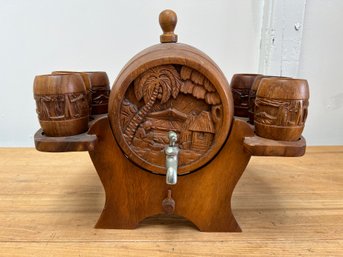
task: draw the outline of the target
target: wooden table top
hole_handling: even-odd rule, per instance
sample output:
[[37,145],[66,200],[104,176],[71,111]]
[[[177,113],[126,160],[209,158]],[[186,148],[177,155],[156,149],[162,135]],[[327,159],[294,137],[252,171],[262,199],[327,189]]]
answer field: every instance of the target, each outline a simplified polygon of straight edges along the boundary
[[192,224],[181,218],[160,216],[147,219],[135,230],[104,230],[92,228],[101,212],[105,200],[102,186],[87,152],[71,153],[42,153],[30,148],[0,148],[0,256],[193,256],[320,256],[343,256],[343,145],[334,147],[308,147],[306,156],[295,158],[265,157],[253,157],[237,186],[232,199],[233,212],[243,231],[242,233],[201,233]]

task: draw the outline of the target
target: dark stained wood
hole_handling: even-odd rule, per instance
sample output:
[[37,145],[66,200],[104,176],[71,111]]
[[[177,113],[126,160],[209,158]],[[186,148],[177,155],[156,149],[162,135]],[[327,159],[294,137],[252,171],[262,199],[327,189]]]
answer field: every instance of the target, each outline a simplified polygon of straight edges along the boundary
[[248,103],[250,90],[253,84],[256,77],[260,76],[260,74],[234,74],[234,76],[232,77],[230,85],[233,96],[234,104],[234,114],[235,116],[244,117],[248,117],[248,109],[249,105]]
[[108,112],[108,101],[110,93],[110,89],[109,80],[106,72],[100,71],[85,71],[87,72],[82,72],[88,74],[91,82],[91,87],[92,109],[92,115],[104,114]]
[[256,135],[252,137],[244,137],[244,147],[251,155],[256,156],[275,156],[296,157],[302,156],[305,154],[306,146],[306,142],[303,136],[298,141],[279,141],[263,138]]
[[69,136],[79,134],[87,131],[89,118],[89,107],[85,85],[80,74],[49,74],[36,76],[34,82],[34,97],[36,101],[37,112],[40,124],[45,134],[49,136]]
[[257,92],[255,103],[255,131],[258,136],[271,139],[285,141],[295,141],[299,139],[303,130],[307,116],[309,93],[309,91],[307,80],[287,78],[263,78]]
[[253,136],[253,130],[247,123],[239,120],[235,121],[229,138],[223,148],[213,160],[196,172],[179,177],[176,185],[170,186],[165,183],[165,177],[144,171],[125,157],[113,136],[108,119],[104,117],[96,122],[90,129],[90,133],[97,135],[99,140],[94,151],[89,153],[104,186],[106,194],[106,203],[103,211],[96,226],[98,228],[134,228],[146,217],[165,212],[162,203],[170,189],[175,203],[175,214],[182,216],[193,222],[201,231],[241,231],[231,211],[230,201],[234,187],[244,170],[250,158],[250,154],[244,150],[242,143],[243,137]]
[[47,152],[60,152],[83,151],[90,151],[94,150],[95,144],[98,138],[94,135],[89,135],[86,133],[84,133],[77,135],[65,137],[49,137],[45,135],[41,128],[36,132],[34,136],[35,146],[38,151]]

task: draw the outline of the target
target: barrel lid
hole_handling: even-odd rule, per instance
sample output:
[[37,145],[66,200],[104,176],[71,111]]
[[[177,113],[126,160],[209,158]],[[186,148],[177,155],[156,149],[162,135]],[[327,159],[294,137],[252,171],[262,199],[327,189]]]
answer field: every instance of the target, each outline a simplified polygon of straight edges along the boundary
[[148,171],[160,174],[166,174],[164,149],[168,144],[168,131],[175,131],[178,135],[179,157],[178,174],[185,174],[196,170],[204,165],[216,155],[224,143],[229,133],[233,117],[233,102],[228,82],[220,69],[206,54],[195,48],[185,44],[177,43],[177,36],[173,33],[177,21],[176,14],[170,10],[165,10],[160,15],[160,22],[163,32],[160,38],[162,43],[148,48],[137,54],[124,66],[113,85],[109,102],[109,118],[113,134],[127,158]]

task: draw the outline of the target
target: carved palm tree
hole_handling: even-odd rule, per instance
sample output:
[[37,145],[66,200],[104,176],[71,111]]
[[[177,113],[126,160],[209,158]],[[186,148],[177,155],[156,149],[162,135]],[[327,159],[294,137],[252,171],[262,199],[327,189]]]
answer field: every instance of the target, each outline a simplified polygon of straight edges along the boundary
[[169,100],[171,96],[175,99],[179,93],[182,82],[179,74],[176,70],[172,65],[163,65],[152,68],[145,72],[138,78],[134,81],[134,92],[137,99],[139,101],[143,98],[145,105],[143,105],[130,121],[126,128],[124,132],[124,136],[126,137],[128,143],[131,144],[132,140],[139,125],[150,111],[152,107],[155,103],[158,98],[160,100],[161,104],[165,103]]

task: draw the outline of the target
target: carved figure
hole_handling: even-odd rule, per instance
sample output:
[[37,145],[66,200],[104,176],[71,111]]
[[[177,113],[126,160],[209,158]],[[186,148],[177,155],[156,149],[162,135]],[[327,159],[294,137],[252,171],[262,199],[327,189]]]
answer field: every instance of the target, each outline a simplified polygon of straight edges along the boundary
[[73,94],[53,95],[35,95],[35,98],[37,106],[36,110],[40,120],[64,120],[77,118],[87,116],[88,114],[88,102],[87,98],[86,93],[71,93]]
[[249,93],[254,81],[259,75],[260,74],[234,74],[231,81],[231,90],[233,95],[234,105],[234,112],[235,116],[248,117],[248,111]]

